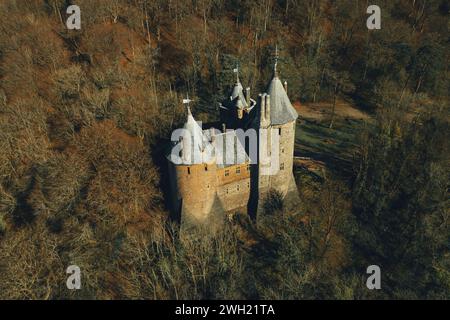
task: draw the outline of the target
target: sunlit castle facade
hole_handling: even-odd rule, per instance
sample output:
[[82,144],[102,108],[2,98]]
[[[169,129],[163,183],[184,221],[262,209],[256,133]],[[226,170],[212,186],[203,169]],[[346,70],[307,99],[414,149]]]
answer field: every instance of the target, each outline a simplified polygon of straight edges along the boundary
[[298,197],[297,188],[293,173],[293,161],[297,113],[291,103],[277,72],[277,62],[275,62],[273,76],[266,89],[265,93],[259,94],[256,100],[251,98],[249,87],[244,91],[236,69],[236,81],[229,96],[219,105],[221,128],[202,129],[201,124],[197,123],[188,105],[186,121],[182,131],[184,136],[172,138],[174,142],[172,152],[168,157],[172,208],[174,215],[181,218],[182,225],[187,226],[203,225],[210,227],[220,226],[226,216],[239,212],[248,214],[254,219],[263,208],[268,194],[273,190],[281,194],[286,204],[294,204]]

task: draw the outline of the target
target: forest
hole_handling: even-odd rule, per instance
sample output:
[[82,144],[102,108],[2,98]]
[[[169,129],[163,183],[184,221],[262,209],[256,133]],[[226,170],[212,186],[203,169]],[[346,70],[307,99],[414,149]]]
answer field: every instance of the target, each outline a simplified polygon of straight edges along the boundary
[[[449,0],[378,0],[376,4],[381,8],[381,30],[367,30],[369,0],[1,0],[0,13],[0,299],[450,299],[450,205],[449,56]],[[217,104],[226,96],[235,76],[233,70],[238,64],[241,80],[255,93],[262,92],[271,76],[275,45],[279,51],[278,72],[288,84],[289,98],[298,108],[296,155],[322,161],[325,167],[319,175],[296,166],[295,171],[301,202],[296,210],[288,210],[274,198],[255,222],[239,212],[213,237],[201,230],[181,236],[178,224],[170,219],[167,201],[165,148],[173,130],[183,124],[186,112],[181,102],[187,93],[193,101],[192,110],[197,120],[213,121],[218,118]],[[368,290],[366,268],[378,264],[382,273],[382,290]],[[68,290],[66,268],[72,264],[81,267],[82,285],[80,290]],[[66,8],[73,3],[81,8],[81,30],[68,30]],[[358,122],[338,113],[343,102],[366,116]],[[329,110],[319,119],[308,119],[301,112],[325,104]]]

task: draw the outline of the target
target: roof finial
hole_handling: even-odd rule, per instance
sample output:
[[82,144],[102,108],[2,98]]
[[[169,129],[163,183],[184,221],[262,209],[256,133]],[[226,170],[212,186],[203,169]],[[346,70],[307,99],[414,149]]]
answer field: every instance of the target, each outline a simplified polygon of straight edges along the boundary
[[233,69],[233,72],[236,73],[236,83],[240,83],[239,74],[239,65],[237,62],[236,66],[237,67]]
[[188,115],[192,115],[190,108],[189,103],[193,101],[190,99],[189,98],[188,92],[186,95],[186,98],[182,101],[185,106],[186,104]]
[[275,56],[274,71],[274,77],[278,77],[277,67],[279,55],[278,54],[278,47],[276,44],[275,52]]

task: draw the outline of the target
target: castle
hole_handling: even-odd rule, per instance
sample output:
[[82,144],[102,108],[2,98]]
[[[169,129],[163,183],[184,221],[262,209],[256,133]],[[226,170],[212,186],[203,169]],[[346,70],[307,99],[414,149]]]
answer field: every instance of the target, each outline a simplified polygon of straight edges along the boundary
[[[226,215],[242,211],[254,218],[264,209],[264,202],[271,190],[275,190],[282,195],[285,203],[294,203],[298,197],[297,188],[293,173],[293,161],[296,121],[298,115],[287,96],[287,84],[283,85],[278,75],[276,58],[273,70],[273,76],[264,93],[259,95],[256,101],[250,97],[250,88],[246,88],[245,93],[236,68],[236,81],[229,96],[219,106],[222,133],[212,128],[204,129],[196,122],[188,105],[187,116],[184,128],[196,143],[187,145],[182,138],[174,142],[174,146],[179,146],[181,157],[186,158],[196,151],[200,152],[200,160],[194,163],[177,163],[168,156],[172,211],[181,218],[182,225],[200,225],[213,226],[220,225]],[[266,128],[267,136],[257,135],[257,149],[270,146],[274,135],[278,135],[279,140],[278,147],[275,151],[278,155],[277,169],[275,174],[264,174],[263,169],[271,164],[263,164],[258,151],[258,159],[252,163],[249,154],[249,148],[246,144],[246,140],[238,137],[238,132],[249,128],[261,133]],[[232,161],[221,161],[224,153],[216,152],[208,159],[202,156],[207,143],[214,143],[228,150],[227,157],[231,153]],[[223,143],[231,140],[231,144]]]

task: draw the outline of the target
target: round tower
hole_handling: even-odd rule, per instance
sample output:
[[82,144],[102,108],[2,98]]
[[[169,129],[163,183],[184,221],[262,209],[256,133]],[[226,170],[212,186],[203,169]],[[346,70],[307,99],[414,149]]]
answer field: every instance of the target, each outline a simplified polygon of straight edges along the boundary
[[[279,169],[275,173],[268,176],[269,181],[262,184],[265,187],[260,190],[259,200],[264,201],[264,194],[267,190],[274,189],[281,193],[286,202],[291,202],[292,196],[296,199],[298,198],[297,188],[293,172],[293,161],[295,141],[296,120],[298,116],[289,99],[286,91],[287,83],[284,86],[279,77],[277,69],[278,55],[277,49],[274,67],[273,77],[266,90],[265,99],[260,105],[260,111],[261,115],[260,128],[268,127],[270,132],[268,136],[276,134],[279,137],[278,158]],[[265,181],[267,178],[260,176],[260,181]],[[271,139],[269,136],[267,144],[270,144]],[[258,207],[261,208],[261,202]],[[272,158],[276,155],[272,154]]]
[[169,175],[171,182],[173,211],[184,226],[189,226],[202,225],[215,219],[216,217],[212,215],[212,208],[215,201],[217,168],[213,157],[207,155],[209,142],[202,129],[193,117],[188,106],[187,120],[184,126],[186,136],[176,143],[181,145],[181,152],[182,164],[176,164],[169,161]]
[[183,225],[195,225],[204,224],[214,219],[211,212],[215,201],[217,168],[215,163],[205,164],[183,165],[175,165],[173,170],[176,189],[176,199],[179,204],[179,208],[181,216],[181,221]]

